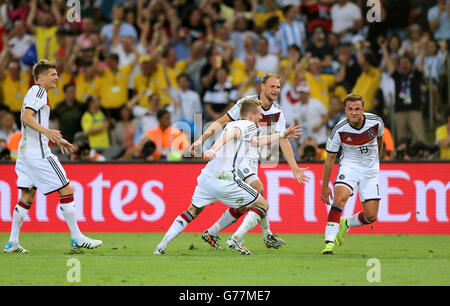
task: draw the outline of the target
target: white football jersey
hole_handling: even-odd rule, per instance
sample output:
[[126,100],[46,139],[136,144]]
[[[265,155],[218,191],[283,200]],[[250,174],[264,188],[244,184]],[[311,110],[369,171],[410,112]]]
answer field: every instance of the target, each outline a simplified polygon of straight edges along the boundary
[[[281,107],[277,102],[273,102],[269,109],[262,108],[262,118],[258,124],[260,132],[260,135],[269,135],[275,133],[280,133],[286,130],[286,121]],[[227,113],[230,118],[235,121],[240,119],[239,112],[242,101],[249,99],[259,99],[259,95],[254,95],[252,96],[247,96],[240,99],[236,103]],[[249,151],[247,156],[249,159],[258,160],[260,151],[268,147],[266,146],[262,147],[252,147]]]
[[253,137],[257,136],[259,131],[257,126],[254,122],[247,120],[237,120],[227,124],[219,137],[231,129],[238,128],[240,132],[240,136],[236,139],[227,143],[216,153],[216,157],[207,164],[204,169],[209,175],[214,176],[220,173],[225,172],[234,174],[251,147],[250,141]]
[[[19,143],[18,154],[18,158],[33,159],[39,159],[48,157],[51,153],[51,151],[48,144],[49,140],[45,135],[34,130],[22,122],[21,130],[22,134],[22,137]],[[26,108],[29,108],[35,111],[34,119],[41,125],[46,128],[49,128],[50,106],[48,99],[46,90],[41,86],[36,84],[29,89],[24,99],[21,113],[21,117]]]
[[347,118],[340,121],[333,129],[328,139],[326,149],[328,152],[337,153],[342,146],[342,153],[340,159],[340,165],[360,168],[374,173],[379,171],[379,156],[377,139],[382,137],[384,130],[384,124],[381,118],[376,115],[369,113],[363,113],[364,117],[364,121],[363,125],[360,129],[356,129],[351,126]]

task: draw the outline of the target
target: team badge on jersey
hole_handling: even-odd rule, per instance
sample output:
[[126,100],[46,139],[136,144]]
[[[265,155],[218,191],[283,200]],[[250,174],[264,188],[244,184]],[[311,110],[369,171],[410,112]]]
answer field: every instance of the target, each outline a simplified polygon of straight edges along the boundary
[[376,136],[376,131],[372,128],[371,127],[368,131],[368,134],[369,138],[374,139]]

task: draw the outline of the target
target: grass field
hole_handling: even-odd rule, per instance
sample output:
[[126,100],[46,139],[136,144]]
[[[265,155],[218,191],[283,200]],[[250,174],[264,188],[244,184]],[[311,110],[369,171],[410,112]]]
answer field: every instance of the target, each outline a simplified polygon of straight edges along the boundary
[[[321,255],[323,235],[303,235],[285,234],[279,236],[285,239],[287,244],[278,250],[265,248],[260,234],[250,234],[246,236],[245,245],[255,254],[251,256],[244,256],[231,249],[213,250],[201,240],[200,234],[183,233],[172,242],[167,249],[168,254],[161,256],[152,255],[153,249],[164,234],[146,233],[104,233],[88,234],[91,238],[103,239],[103,246],[93,250],[83,250],[82,254],[70,255],[69,234],[29,233],[21,233],[21,245],[29,250],[29,254],[0,254],[0,285],[106,285],[191,286],[250,286],[344,285],[450,285],[450,235],[348,235],[344,246],[336,249],[336,255]],[[380,282],[369,282],[367,278],[368,271],[376,266],[368,265],[368,260],[374,258],[379,260]],[[80,270],[80,282],[69,282],[67,276],[72,267],[69,263],[72,258],[78,259]],[[9,233],[0,233],[2,248],[9,238]],[[223,247],[228,236],[222,233],[220,241]]]

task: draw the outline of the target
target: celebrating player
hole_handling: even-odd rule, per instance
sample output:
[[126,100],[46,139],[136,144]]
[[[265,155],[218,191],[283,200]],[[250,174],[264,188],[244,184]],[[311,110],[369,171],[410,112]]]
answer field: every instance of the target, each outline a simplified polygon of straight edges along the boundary
[[[382,137],[384,129],[384,124],[381,118],[373,114],[364,112],[364,99],[359,95],[352,93],[345,97],[344,102],[345,112],[347,118],[342,120],[335,126],[330,135],[326,146],[327,156],[324,164],[322,184],[321,199],[329,206],[331,197],[333,199],[328,216],[328,220],[325,231],[325,247],[321,254],[334,254],[335,243],[339,246],[343,245],[345,232],[350,228],[373,223],[377,218],[380,196],[378,176],[379,176],[379,159],[382,149]],[[363,211],[359,212],[350,218],[346,219],[340,219],[342,211],[348,199],[354,192],[358,188],[360,199],[363,205]],[[334,198],[328,185],[335,160],[341,146],[342,152],[338,173],[334,183]]]
[[243,119],[228,123],[211,149],[205,151],[204,158],[210,160],[197,179],[197,183],[189,208],[178,216],[154,251],[154,255],[164,254],[169,243],[182,232],[191,221],[199,215],[206,205],[219,201],[233,209],[240,209],[245,208],[250,210],[239,229],[227,242],[228,247],[233,248],[242,254],[247,255],[252,253],[241,244],[243,236],[257,225],[265,216],[269,206],[265,198],[252,187],[243,181],[238,173],[241,163],[251,147],[262,146],[284,139],[300,135],[300,126],[291,126],[283,132],[264,136],[258,136],[258,122],[263,118],[262,114],[261,101],[256,99],[245,99],[241,104],[239,115]]
[[63,138],[59,130],[49,129],[50,104],[47,95],[48,91],[55,88],[58,77],[55,65],[45,60],[42,60],[35,64],[32,72],[36,83],[28,91],[24,99],[21,114],[21,127],[22,137],[20,141],[15,169],[18,178],[17,185],[21,192],[21,196],[13,212],[12,227],[10,237],[4,249],[8,253],[29,253],[19,243],[19,235],[22,224],[34,200],[37,189],[45,195],[58,190],[60,201],[60,209],[66,221],[71,233],[71,243],[72,247],[95,248],[102,244],[102,240],[93,240],[83,235],[79,230],[76,219],[76,213],[72,187],[69,182],[65,171],[56,156],[51,153],[48,143],[51,141],[58,145],[62,153],[70,153],[74,151],[73,145]]
[[[241,99],[223,116],[211,124],[201,137],[191,145],[191,151],[193,155],[197,148],[201,147],[202,143],[217,132],[222,130],[227,123],[232,121],[239,120],[239,114],[242,101],[251,98],[262,100],[262,119],[259,126],[263,125],[267,128],[261,130],[264,135],[268,135],[277,132],[279,133],[285,131],[285,119],[280,105],[275,102],[280,92],[281,87],[280,80],[280,75],[269,73],[262,78],[261,83],[261,92],[260,96],[248,96]],[[242,181],[244,181],[255,189],[262,195],[264,195],[264,188],[262,183],[258,176],[258,165],[259,153],[257,149],[250,149],[249,153],[239,167],[237,173]],[[202,238],[214,248],[221,248],[217,241],[219,232],[232,224],[246,212],[245,208],[239,210],[232,207],[227,210],[224,213],[214,225],[202,233]],[[299,168],[295,159],[291,144],[287,138],[280,140],[279,144],[284,155],[295,177],[300,184],[306,182],[310,179],[303,172],[309,168]],[[280,248],[285,242],[271,233],[268,217],[264,216],[260,223],[265,245],[269,248]]]

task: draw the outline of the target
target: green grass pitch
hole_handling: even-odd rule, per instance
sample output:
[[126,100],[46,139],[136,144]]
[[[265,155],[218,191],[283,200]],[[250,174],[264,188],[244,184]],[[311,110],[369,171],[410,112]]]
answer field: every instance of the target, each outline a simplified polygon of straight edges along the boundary
[[[224,250],[213,250],[202,240],[199,233],[183,233],[170,244],[165,255],[156,256],[152,254],[153,249],[163,236],[163,233],[90,233],[90,237],[103,240],[103,244],[100,248],[92,250],[83,249],[82,254],[70,254],[69,235],[64,233],[22,233],[20,239],[21,245],[29,250],[29,254],[0,254],[0,285],[51,285],[66,286],[79,285],[90,286],[102,285],[191,286],[283,286],[312,285],[450,285],[450,237],[446,235],[368,235],[348,234],[344,246],[336,248],[336,255],[320,255],[323,245],[323,235],[289,234],[279,235],[288,243],[278,250],[266,249],[263,243],[261,234],[248,234],[245,238],[245,245],[255,254],[251,256],[244,256],[231,249],[227,249],[225,243],[229,234],[222,233],[220,242]],[[79,282],[71,282],[70,275],[72,258],[77,258],[79,265]],[[370,264],[372,258],[378,260],[379,282],[369,282],[367,276],[375,266]],[[0,233],[0,242],[4,245],[9,237],[9,233]]]

